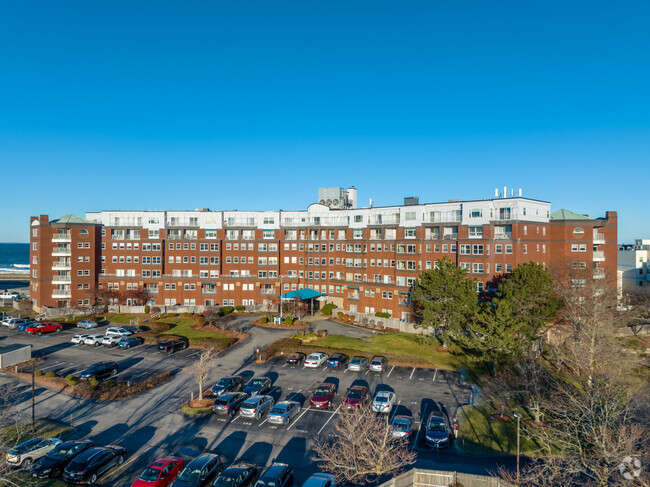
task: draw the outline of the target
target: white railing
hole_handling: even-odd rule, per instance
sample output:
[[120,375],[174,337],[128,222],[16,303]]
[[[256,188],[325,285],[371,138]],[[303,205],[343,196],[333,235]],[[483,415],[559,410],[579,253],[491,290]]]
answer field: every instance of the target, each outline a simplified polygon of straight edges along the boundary
[[594,269],[593,278],[596,279],[601,279],[605,277],[605,271],[601,269]]
[[52,296],[54,298],[70,298],[71,296],[71,291],[58,290],[54,290],[56,291],[53,291]]
[[505,233],[503,234],[495,234],[494,237],[495,240],[511,240],[512,238],[512,233]]
[[596,261],[603,261],[605,260],[605,256],[603,251],[594,251],[593,254],[593,260]]
[[141,318],[137,317],[130,320],[130,325],[133,326],[137,326],[138,323],[140,319]]
[[71,235],[69,234],[57,234],[53,235],[52,240],[54,242],[70,242],[71,240]]
[[66,248],[54,247],[52,251],[52,255],[71,255],[71,250],[70,248]]
[[605,242],[605,238],[604,234],[595,232],[593,234],[593,242],[599,244],[604,244]]

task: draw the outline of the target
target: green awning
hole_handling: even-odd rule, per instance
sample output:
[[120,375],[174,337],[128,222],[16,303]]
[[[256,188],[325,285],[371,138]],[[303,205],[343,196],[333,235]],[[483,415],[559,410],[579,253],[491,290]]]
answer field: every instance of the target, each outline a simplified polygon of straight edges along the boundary
[[348,289],[354,289],[359,290],[359,287],[357,286],[347,286]]
[[411,293],[408,291],[398,291],[399,294],[405,294],[409,295]]
[[216,286],[217,283],[207,282],[201,282],[201,285],[205,285]]

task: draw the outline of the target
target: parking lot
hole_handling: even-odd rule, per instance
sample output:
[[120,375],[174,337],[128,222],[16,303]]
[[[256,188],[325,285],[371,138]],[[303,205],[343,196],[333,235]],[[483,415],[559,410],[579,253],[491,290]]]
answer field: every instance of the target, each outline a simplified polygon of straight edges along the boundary
[[102,334],[111,325],[107,324],[94,329],[88,330],[66,326],[61,332],[45,334],[39,336],[4,327],[0,328],[0,346],[15,344],[32,345],[32,356],[44,359],[35,366],[44,372],[55,372],[58,376],[77,375],[92,364],[102,361],[116,361],[119,365],[120,371],[116,378],[127,380],[141,380],[152,374],[167,371],[177,371],[191,364],[196,358],[200,351],[195,349],[189,349],[177,352],[170,356],[164,355],[157,351],[156,346],[143,344],[127,349],[115,347],[110,348],[103,346],[77,345],[70,342],[74,334]]

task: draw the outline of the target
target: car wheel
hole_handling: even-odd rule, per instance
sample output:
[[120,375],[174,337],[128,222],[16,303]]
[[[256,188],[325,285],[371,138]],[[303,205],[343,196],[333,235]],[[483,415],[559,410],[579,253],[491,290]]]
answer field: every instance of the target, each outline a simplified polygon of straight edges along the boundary
[[55,329],[55,332],[60,332],[62,331],[62,327],[59,327]]
[[25,458],[22,463],[21,466],[23,469],[28,470],[30,467],[32,463],[32,459],[30,458]]
[[131,347],[130,346],[128,343],[126,346],[127,349]]
[[117,460],[117,465],[121,465],[124,461],[125,459],[123,455],[120,455]]
[[100,343],[99,342],[95,342],[94,346],[95,345],[97,347],[101,346],[100,345]]
[[97,475],[93,473],[90,478],[90,483],[93,484],[95,483],[97,479]]
[[38,336],[41,336],[42,334],[41,330],[40,332],[39,330],[37,333]]
[[182,346],[182,350],[185,350],[187,348],[187,344],[185,342]]
[[111,371],[112,375],[116,375],[118,372],[117,368],[113,368]]
[[173,348],[169,350],[168,354],[171,355],[174,353],[174,349]]

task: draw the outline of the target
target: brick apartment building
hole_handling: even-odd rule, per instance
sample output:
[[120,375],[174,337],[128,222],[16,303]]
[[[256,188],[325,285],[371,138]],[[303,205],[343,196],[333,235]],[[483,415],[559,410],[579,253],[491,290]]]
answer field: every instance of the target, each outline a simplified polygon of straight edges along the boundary
[[617,213],[608,211],[605,218],[592,219],[562,209],[552,213],[548,202],[515,196],[469,201],[419,204],[417,198],[406,198],[403,206],[356,208],[356,189],[320,188],[318,201],[303,211],[213,211],[204,208],[193,211],[106,211],[86,213],[86,218],[70,215],[50,221],[46,214],[30,219],[31,264],[30,269],[31,297],[35,308],[91,306],[95,288],[125,291],[144,287],[151,295],[151,304],[165,305],[210,306],[263,304],[290,290],[310,288],[327,295],[328,300],[344,310],[371,313],[384,310],[399,319],[410,320],[409,289],[422,270],[432,268],[443,256],[453,260],[477,280],[477,293],[488,289],[495,276],[508,273],[519,264],[531,261],[546,264],[562,262],[616,285]]

